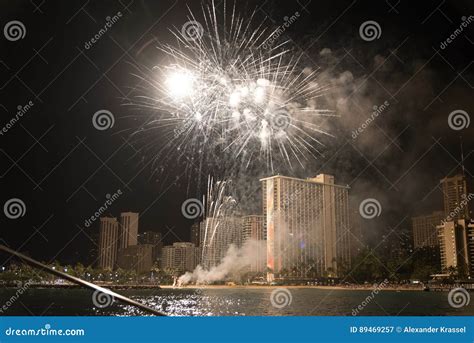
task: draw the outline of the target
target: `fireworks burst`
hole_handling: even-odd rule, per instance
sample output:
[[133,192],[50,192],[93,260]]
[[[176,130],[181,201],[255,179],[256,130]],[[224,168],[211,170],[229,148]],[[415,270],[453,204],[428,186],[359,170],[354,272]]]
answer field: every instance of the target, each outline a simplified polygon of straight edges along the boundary
[[301,67],[302,55],[294,55],[289,41],[273,43],[274,32],[265,27],[264,22],[254,25],[256,13],[245,19],[236,15],[235,4],[228,15],[224,4],[224,15],[219,15],[216,6],[212,3],[202,8],[202,20],[198,21],[192,12],[183,28],[172,30],[176,43],[159,45],[159,50],[165,53],[167,63],[154,68],[152,75],[145,73],[141,76],[148,94],[140,97],[139,105],[153,110],[153,116],[146,125],[146,129],[160,129],[166,132],[166,144],[158,155],[179,151],[178,155],[190,160],[190,156],[200,156],[199,163],[219,161],[219,165],[239,162],[246,168],[255,160],[263,160],[272,172],[276,161],[284,160],[290,167],[294,161],[302,165],[304,160],[321,154],[319,149],[323,144],[318,137],[322,135],[330,135],[317,124],[321,116],[332,116],[332,110],[316,109],[317,98],[323,95],[326,89],[317,82],[317,71]]

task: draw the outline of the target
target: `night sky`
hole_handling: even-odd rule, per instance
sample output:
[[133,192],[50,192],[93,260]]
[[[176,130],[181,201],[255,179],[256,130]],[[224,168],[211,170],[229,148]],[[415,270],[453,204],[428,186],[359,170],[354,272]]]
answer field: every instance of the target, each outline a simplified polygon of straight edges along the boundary
[[[139,231],[151,230],[163,232],[165,244],[189,239],[189,228],[193,221],[182,216],[181,205],[188,198],[202,198],[209,174],[217,179],[232,176],[240,191],[247,194],[242,207],[246,213],[259,212],[258,178],[272,174],[257,162],[244,171],[228,165],[234,157],[221,154],[198,170],[184,167],[195,162],[196,156],[157,156],[163,136],[159,129],[140,132],[151,113],[132,105],[140,92],[136,69],[151,68],[163,59],[157,45],[173,41],[170,29],[179,28],[188,20],[188,6],[200,18],[200,1],[2,1],[0,5],[1,28],[15,20],[21,22],[27,32],[23,39],[7,40],[3,28],[0,40],[0,127],[4,128],[16,114],[18,106],[33,104],[16,123],[0,135],[1,162],[0,167],[0,238],[4,244],[46,261],[57,259],[63,263],[88,262],[93,236],[98,233],[98,220],[88,228],[83,223],[106,201],[106,196],[120,189],[123,193],[108,212],[117,217],[121,211],[140,211]],[[297,1],[237,2],[237,9],[244,17],[256,9],[257,22],[265,20],[266,25],[277,27],[297,11],[300,15],[280,39],[289,39],[296,52],[304,52],[306,67],[320,70],[320,80],[328,89],[322,100],[338,117],[326,118],[321,123],[334,137],[324,137],[323,157],[305,162],[304,167],[277,165],[274,173],[306,178],[323,172],[335,175],[337,183],[351,185],[351,201],[356,210],[362,199],[374,198],[381,202],[382,214],[376,219],[362,222],[373,246],[385,235],[397,239],[400,232],[409,232],[411,216],[443,208],[439,180],[460,171],[460,136],[464,147],[466,176],[471,180],[474,173],[474,137],[472,127],[456,130],[449,127],[448,118],[453,111],[461,110],[473,118],[474,52],[474,20],[450,43],[441,45],[473,12],[473,1]],[[93,114],[100,110],[111,111],[115,120],[114,127],[100,132],[92,124]],[[22,199],[26,213],[18,219],[8,219],[2,207],[11,198]],[[359,28],[365,21],[376,21],[381,29],[380,38],[368,42],[360,37]],[[386,103],[387,107],[355,140],[352,133],[370,117],[374,107]],[[89,48],[84,46],[103,27],[107,17],[122,14],[116,23]],[[223,13],[223,2],[217,0],[218,13]]]

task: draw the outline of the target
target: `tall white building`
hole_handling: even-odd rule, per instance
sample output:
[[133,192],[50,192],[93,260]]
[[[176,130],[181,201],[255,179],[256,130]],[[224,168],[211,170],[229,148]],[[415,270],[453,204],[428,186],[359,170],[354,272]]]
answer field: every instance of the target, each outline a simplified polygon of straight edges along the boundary
[[474,224],[465,219],[458,219],[458,220],[446,222],[438,226],[440,253],[442,270],[447,272],[449,268],[454,268],[463,275],[474,275]]
[[193,271],[197,265],[199,260],[199,248],[192,243],[188,242],[177,242],[171,246],[167,246],[163,247],[162,254],[162,269],[170,269],[182,271]]
[[337,276],[341,263],[346,265],[350,264],[350,235],[348,187],[335,184],[333,175],[320,174],[313,178],[301,179],[277,175],[262,179],[263,207],[267,233],[267,267],[269,268],[268,279],[272,280],[276,273],[281,275],[289,273],[294,276],[304,277],[309,269],[316,270],[317,274],[323,276]]
[[101,217],[100,220],[99,236],[98,267],[102,269],[106,269],[111,270],[115,267],[117,260],[117,255],[119,240],[119,232],[118,223],[116,218],[106,217]]
[[120,242],[119,249],[123,249],[133,245],[137,245],[138,228],[138,224],[139,214],[132,212],[123,212],[120,216]]

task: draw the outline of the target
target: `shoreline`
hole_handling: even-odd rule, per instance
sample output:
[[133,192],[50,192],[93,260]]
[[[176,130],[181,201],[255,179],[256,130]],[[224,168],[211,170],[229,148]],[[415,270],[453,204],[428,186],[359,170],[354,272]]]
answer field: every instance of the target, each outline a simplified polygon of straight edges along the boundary
[[[188,285],[179,287],[170,285],[161,285],[160,287],[164,289],[275,289],[279,288],[298,289],[312,289],[335,290],[341,290],[358,291],[362,290],[369,291],[376,289],[373,285],[366,287],[362,286],[346,287],[342,286],[300,285],[237,285],[233,286],[227,285]],[[389,290],[392,291],[423,291],[423,287],[393,287],[387,286],[382,288],[378,288],[379,291]]]
[[[386,286],[382,288],[378,288],[371,285],[364,286],[360,285],[351,287],[343,286],[303,285],[186,285],[181,287],[170,285],[147,285],[143,284],[139,285],[120,285],[100,284],[99,282],[98,286],[114,290],[139,290],[162,289],[188,290],[207,289],[233,289],[238,290],[273,289],[283,288],[292,289],[310,289],[333,290],[360,291],[372,291],[377,288],[380,291],[423,291],[423,287],[390,286]],[[26,288],[39,289],[82,289],[83,287],[73,284],[29,284]],[[19,288],[15,285],[3,285],[4,288]]]

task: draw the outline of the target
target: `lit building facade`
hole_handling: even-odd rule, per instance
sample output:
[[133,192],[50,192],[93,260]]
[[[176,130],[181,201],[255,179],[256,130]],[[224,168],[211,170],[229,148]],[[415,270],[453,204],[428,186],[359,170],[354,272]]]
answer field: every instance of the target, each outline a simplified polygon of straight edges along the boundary
[[189,271],[193,271],[199,262],[199,248],[190,242],[177,242],[170,246],[163,247],[162,256],[162,269],[168,269],[177,270],[182,272]]
[[105,269],[110,270],[114,269],[117,259],[117,255],[119,239],[119,232],[118,223],[116,218],[108,217],[101,217],[100,220],[99,237],[98,260],[98,267],[101,269]]
[[132,212],[123,212],[120,216],[120,244],[119,249],[123,249],[133,245],[137,245],[138,227],[139,214]]
[[469,275],[474,276],[474,223],[464,219],[460,219],[453,221],[445,222],[438,227],[440,247],[441,263],[442,269],[446,272],[451,268],[455,268],[461,275],[465,276]]
[[464,206],[462,205],[466,198],[468,194],[466,178],[462,175],[456,175],[451,177],[447,177],[441,180],[440,181],[441,186],[443,194],[445,216],[452,220],[458,219],[469,218],[469,206]]
[[313,178],[301,179],[283,176],[274,176],[262,179],[263,207],[267,233],[267,254],[268,280],[272,280],[275,275],[291,271],[292,275],[305,276],[309,268],[314,268],[319,275],[338,276],[338,264],[350,265],[350,233],[348,187],[335,184],[333,175],[321,174]]

